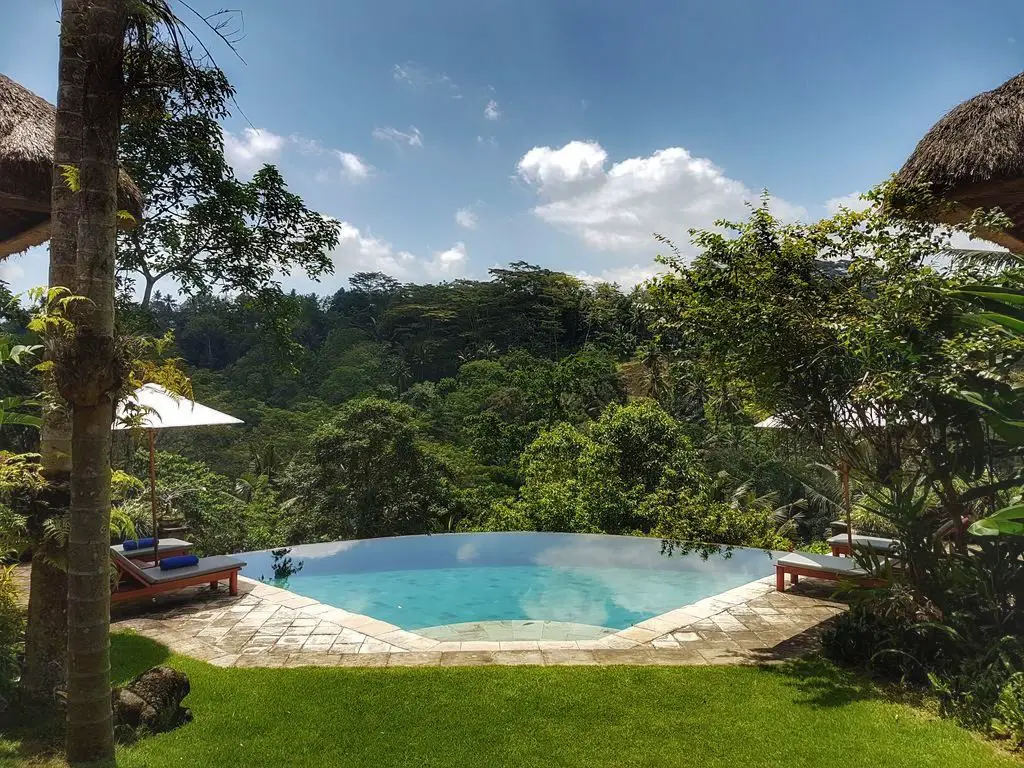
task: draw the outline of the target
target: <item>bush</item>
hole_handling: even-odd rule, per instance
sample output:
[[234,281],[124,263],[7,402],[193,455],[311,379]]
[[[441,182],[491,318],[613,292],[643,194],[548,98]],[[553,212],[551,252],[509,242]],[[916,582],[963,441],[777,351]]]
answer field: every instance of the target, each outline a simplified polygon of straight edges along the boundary
[[1020,558],[1020,545],[981,542],[965,553],[940,554],[913,583],[911,568],[892,574],[889,586],[855,592],[850,612],[838,618],[822,638],[825,654],[837,661],[866,668],[885,678],[930,689],[937,696],[942,712],[964,726],[1020,740],[1021,676],[1024,672],[1024,619],[1018,606],[1024,563]]
[[1015,673],[1004,685],[995,706],[995,719],[993,723],[993,729],[996,734],[1010,740],[1016,748],[1024,748],[1024,673]]
[[792,543],[778,532],[778,525],[772,511],[767,508],[742,509],[725,503],[711,500],[706,495],[664,491],[652,495],[644,502],[650,509],[649,514],[657,515],[659,522],[654,533],[668,540],[678,542],[697,542],[778,550],[791,549]]
[[19,657],[21,653],[24,637],[25,615],[16,598],[16,590],[13,579],[13,567],[0,566],[0,712],[4,708],[3,701],[13,689],[19,669]]

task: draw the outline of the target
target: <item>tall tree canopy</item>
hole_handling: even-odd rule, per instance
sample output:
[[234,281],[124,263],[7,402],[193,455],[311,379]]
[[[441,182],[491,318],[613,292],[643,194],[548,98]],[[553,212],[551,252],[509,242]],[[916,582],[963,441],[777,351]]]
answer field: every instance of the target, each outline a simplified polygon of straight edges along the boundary
[[186,296],[227,289],[270,301],[281,291],[277,276],[299,270],[315,278],[334,269],[329,252],[338,243],[338,222],[308,209],[300,197],[289,191],[281,173],[273,165],[265,165],[247,181],[240,180],[225,160],[222,120],[229,115],[234,90],[222,72],[214,66],[183,59],[168,43],[160,46],[138,66],[145,66],[145,77],[138,78],[126,97],[120,141],[120,158],[144,194],[146,205],[140,225],[120,235],[118,270],[129,285],[142,280],[142,309],[149,306],[156,283],[169,277]]

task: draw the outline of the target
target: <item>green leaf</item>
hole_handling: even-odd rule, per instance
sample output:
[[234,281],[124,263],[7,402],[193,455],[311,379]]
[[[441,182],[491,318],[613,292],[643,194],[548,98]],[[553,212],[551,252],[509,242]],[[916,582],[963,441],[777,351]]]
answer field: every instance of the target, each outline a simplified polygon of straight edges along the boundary
[[991,312],[979,312],[961,316],[961,319],[967,324],[983,326],[997,326],[1002,327],[1017,333],[1024,333],[1024,315],[1020,318],[1001,313]]
[[970,526],[969,533],[978,536],[1013,535],[1024,535],[1024,503],[1002,509],[990,516],[977,521]]
[[973,287],[969,286],[950,293],[961,298],[978,298],[989,299],[1006,304],[1024,307],[1024,290],[992,286],[979,286]]
[[80,179],[80,170],[76,165],[70,164],[63,164],[59,166],[61,171],[61,175],[69,189],[74,193],[79,192],[81,188]]
[[15,425],[29,426],[38,428],[42,426],[43,420],[41,417],[18,412],[8,412],[0,410],[0,426]]

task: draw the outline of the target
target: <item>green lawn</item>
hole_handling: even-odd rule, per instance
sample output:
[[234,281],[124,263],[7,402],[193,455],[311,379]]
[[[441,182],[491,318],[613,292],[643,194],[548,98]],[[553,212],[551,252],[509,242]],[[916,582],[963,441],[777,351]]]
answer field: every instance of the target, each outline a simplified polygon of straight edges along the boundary
[[[160,646],[139,636],[121,635],[114,638],[115,675],[121,680],[158,662],[187,670],[193,686],[188,701],[195,715],[194,723],[119,752],[119,766],[356,766],[360,768],[414,766],[588,766],[706,766],[796,768],[833,765],[848,768],[1018,766],[1022,764],[948,722],[938,721],[912,708],[884,700],[863,683],[824,664],[807,662],[782,669],[727,667],[520,667],[375,669],[330,668],[225,670],[168,653]],[[23,766],[25,750],[14,741],[0,741],[0,763]]]

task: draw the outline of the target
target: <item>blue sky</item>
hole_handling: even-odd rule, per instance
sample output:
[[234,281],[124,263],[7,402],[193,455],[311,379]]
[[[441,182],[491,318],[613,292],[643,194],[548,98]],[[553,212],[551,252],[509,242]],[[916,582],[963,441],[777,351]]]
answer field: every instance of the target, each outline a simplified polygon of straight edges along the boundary
[[[815,0],[634,0],[393,0],[389,2],[249,0],[245,5],[237,57],[207,34],[203,37],[237,88],[240,110],[226,125],[228,154],[240,175],[273,161],[310,205],[344,222],[342,241],[334,255],[336,274],[318,286],[294,277],[286,284],[303,290],[334,291],[354,270],[381,269],[407,281],[481,277],[493,266],[517,260],[630,284],[654,270],[655,230],[685,246],[689,227],[709,226],[715,218],[743,216],[743,202],[768,187],[782,216],[807,219],[821,217],[836,200],[866,189],[897,169],[929,126],[951,106],[1024,70],[1024,4],[1016,0],[883,0],[844,3]],[[53,0],[1,0],[0,70],[52,101],[55,93],[58,8]],[[6,262],[0,272],[17,290],[41,282],[46,252],[36,251]],[[197,8],[215,10],[220,3],[194,0]]]

